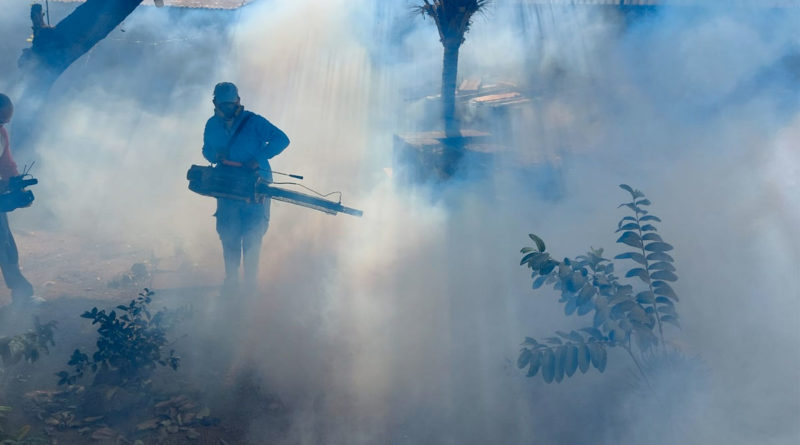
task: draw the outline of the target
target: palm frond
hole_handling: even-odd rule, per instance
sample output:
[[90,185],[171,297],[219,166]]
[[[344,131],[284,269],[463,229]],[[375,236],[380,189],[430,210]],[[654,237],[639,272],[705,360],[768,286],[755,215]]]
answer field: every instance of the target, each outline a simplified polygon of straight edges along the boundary
[[455,44],[459,45],[463,43],[465,34],[468,32],[472,24],[472,19],[475,14],[484,12],[492,0],[423,0],[423,3],[411,8],[416,13],[433,18],[436,24],[443,44]]

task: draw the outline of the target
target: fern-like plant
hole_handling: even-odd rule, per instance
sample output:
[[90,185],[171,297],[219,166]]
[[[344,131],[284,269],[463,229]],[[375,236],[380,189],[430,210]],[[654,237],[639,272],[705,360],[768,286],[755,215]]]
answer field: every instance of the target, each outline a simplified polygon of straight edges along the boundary
[[678,280],[673,257],[668,254],[673,248],[658,235],[656,224],[662,221],[646,209],[652,204],[642,192],[622,183],[620,187],[630,193],[631,201],[619,205],[631,211],[619,221],[616,232],[621,234],[616,242],[629,249],[613,258],[634,262],[622,278],[615,275],[615,262],[603,257],[603,248],[591,249],[587,254],[557,261],[547,252],[544,240],[533,234],[529,235],[537,246],[523,248],[521,263],[532,270],[533,290],[547,285],[560,292],[559,302],[564,304],[565,315],[592,316],[591,326],[569,332],[556,331],[556,335],[539,340],[527,337],[523,343],[517,364],[520,369],[527,368],[527,376],[532,377],[540,372],[545,382],[561,382],[565,376],[572,377],[578,369],[585,374],[592,366],[602,373],[606,368],[608,348],[620,347],[627,352],[643,376],[647,378],[641,363],[641,356],[665,347],[663,325],[668,323],[679,327],[678,316],[675,306],[679,299],[669,283]]

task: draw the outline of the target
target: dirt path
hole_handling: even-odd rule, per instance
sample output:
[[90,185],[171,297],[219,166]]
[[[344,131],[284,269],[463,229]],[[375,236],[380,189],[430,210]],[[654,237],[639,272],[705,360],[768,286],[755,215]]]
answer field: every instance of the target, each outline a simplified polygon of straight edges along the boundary
[[[156,257],[152,241],[131,239],[119,242],[95,241],[84,236],[43,231],[28,231],[16,229],[15,234],[20,252],[20,260],[24,273],[34,286],[37,295],[49,301],[66,297],[96,300],[114,300],[128,298],[133,290],[139,290],[145,287],[161,289],[177,288],[189,286],[201,288],[217,285],[221,280],[217,265],[210,261],[196,260],[181,252],[165,257]],[[4,287],[0,287],[0,306],[10,302],[10,291]]]

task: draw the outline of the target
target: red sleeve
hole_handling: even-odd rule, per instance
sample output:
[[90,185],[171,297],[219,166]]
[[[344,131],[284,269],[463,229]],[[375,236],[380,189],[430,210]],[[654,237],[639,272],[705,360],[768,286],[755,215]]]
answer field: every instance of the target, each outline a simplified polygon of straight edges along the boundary
[[9,137],[5,127],[0,127],[0,138],[2,138],[2,144],[4,148],[2,155],[0,155],[0,178],[6,180],[11,177],[19,175],[17,166],[11,154]]

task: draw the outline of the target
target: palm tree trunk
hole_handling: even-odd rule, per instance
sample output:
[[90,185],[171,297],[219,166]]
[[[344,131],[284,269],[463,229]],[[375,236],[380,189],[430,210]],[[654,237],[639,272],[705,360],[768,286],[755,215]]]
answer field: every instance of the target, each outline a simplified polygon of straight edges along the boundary
[[444,49],[442,77],[442,88],[441,92],[442,104],[442,113],[445,129],[445,135],[449,138],[460,137],[460,123],[456,115],[455,104],[455,99],[458,68],[458,63],[460,44],[445,44]]

